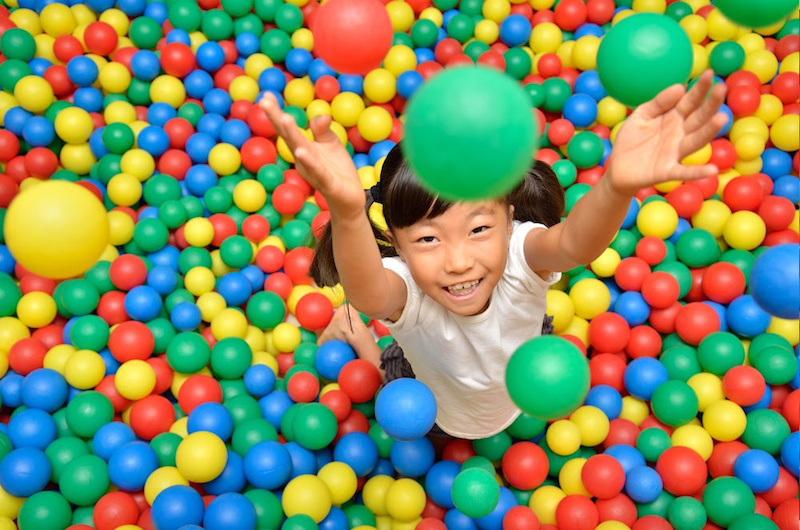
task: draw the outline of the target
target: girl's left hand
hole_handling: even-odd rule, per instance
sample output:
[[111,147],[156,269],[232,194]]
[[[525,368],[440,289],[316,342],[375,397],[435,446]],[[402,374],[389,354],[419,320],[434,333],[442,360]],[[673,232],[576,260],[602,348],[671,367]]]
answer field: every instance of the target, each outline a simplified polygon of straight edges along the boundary
[[727,115],[718,112],[725,96],[725,84],[719,83],[712,87],[713,73],[707,69],[688,93],[682,85],[674,85],[662,91],[652,100],[639,106],[627,119],[617,135],[607,166],[609,183],[618,192],[633,196],[639,189],[673,180],[688,181],[710,177],[718,173],[718,168],[712,164],[696,165],[683,165],[681,161],[710,142],[727,122]]

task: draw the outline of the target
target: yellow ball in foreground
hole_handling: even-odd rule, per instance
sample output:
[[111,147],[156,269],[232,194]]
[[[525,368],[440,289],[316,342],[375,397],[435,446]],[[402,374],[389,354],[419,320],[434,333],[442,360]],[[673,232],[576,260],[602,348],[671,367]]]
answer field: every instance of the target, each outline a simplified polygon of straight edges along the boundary
[[227,462],[227,451],[224,441],[214,434],[206,431],[199,431],[189,435],[180,442],[176,451],[176,466],[181,475],[191,482],[205,483],[217,478],[222,472]]
[[106,211],[102,203],[88,190],[76,184],[64,181],[46,181],[26,189],[13,200],[7,211],[4,226],[5,241],[14,258],[28,270],[41,276],[56,279],[70,278],[82,274],[95,264],[109,243],[109,227]]

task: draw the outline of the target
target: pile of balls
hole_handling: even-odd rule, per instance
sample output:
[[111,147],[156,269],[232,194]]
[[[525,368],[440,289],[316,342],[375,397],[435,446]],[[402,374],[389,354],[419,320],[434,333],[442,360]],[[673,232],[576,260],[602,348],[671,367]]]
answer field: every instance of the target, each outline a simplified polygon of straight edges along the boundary
[[[0,8],[0,439],[0,530],[380,529],[798,530],[799,487],[798,260],[800,33],[796,3],[692,0],[354,0],[88,0],[84,3],[43,0],[7,0]],[[292,154],[255,102],[270,91],[304,129],[315,116],[326,115],[352,156],[365,189],[376,184],[384,155],[404,136],[407,103],[444,69],[473,63],[503,73],[526,96],[538,129],[517,139],[552,166],[566,192],[567,213],[602,175],[617,131],[630,110],[668,83],[689,81],[709,67],[728,90],[723,110],[730,118],[718,138],[683,162],[716,164],[719,176],[691,183],[668,183],[639,192],[613,243],[595,262],[568,272],[547,296],[556,336],[533,339],[517,352],[507,386],[524,412],[507,430],[484,440],[454,440],[438,449],[426,435],[437,415],[431,391],[410,378],[382,386],[379,371],[338,340],[317,346],[317,336],[343,301],[341,290],[316,287],[308,276],[314,237],[329,219],[326,202],[292,167]],[[446,90],[422,108],[440,123],[465,124],[467,99],[448,101]],[[623,46],[642,28],[635,17],[650,19],[652,50]],[[468,154],[491,170],[496,151],[478,145]],[[380,322],[368,322],[383,347],[392,339]],[[537,396],[527,392],[548,365],[551,377],[539,380]]]

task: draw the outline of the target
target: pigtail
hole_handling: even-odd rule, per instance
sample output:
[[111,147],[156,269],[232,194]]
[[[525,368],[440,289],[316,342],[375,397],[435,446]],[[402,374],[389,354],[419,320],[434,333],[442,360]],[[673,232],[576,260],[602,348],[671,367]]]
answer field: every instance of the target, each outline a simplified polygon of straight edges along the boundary
[[522,222],[529,221],[543,224],[548,227],[556,225],[561,221],[565,208],[565,198],[564,191],[555,173],[547,163],[535,160],[521,184],[508,196],[508,202],[514,206],[514,219]]

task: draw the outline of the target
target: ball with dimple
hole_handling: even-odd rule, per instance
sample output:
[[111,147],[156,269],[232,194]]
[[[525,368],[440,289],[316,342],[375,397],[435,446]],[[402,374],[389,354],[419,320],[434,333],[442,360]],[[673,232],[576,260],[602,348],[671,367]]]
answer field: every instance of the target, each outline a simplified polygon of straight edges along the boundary
[[412,168],[427,189],[449,200],[476,200],[497,198],[513,190],[524,177],[530,166],[538,145],[537,129],[527,96],[519,84],[506,75],[485,67],[460,67],[448,69],[432,79],[416,92],[408,103],[403,150]]
[[69,278],[82,274],[95,264],[108,245],[109,237],[109,227],[106,211],[102,203],[86,188],[67,181],[46,181],[26,189],[14,199],[7,210],[4,225],[5,241],[14,258],[27,269],[38,275],[55,279]]

